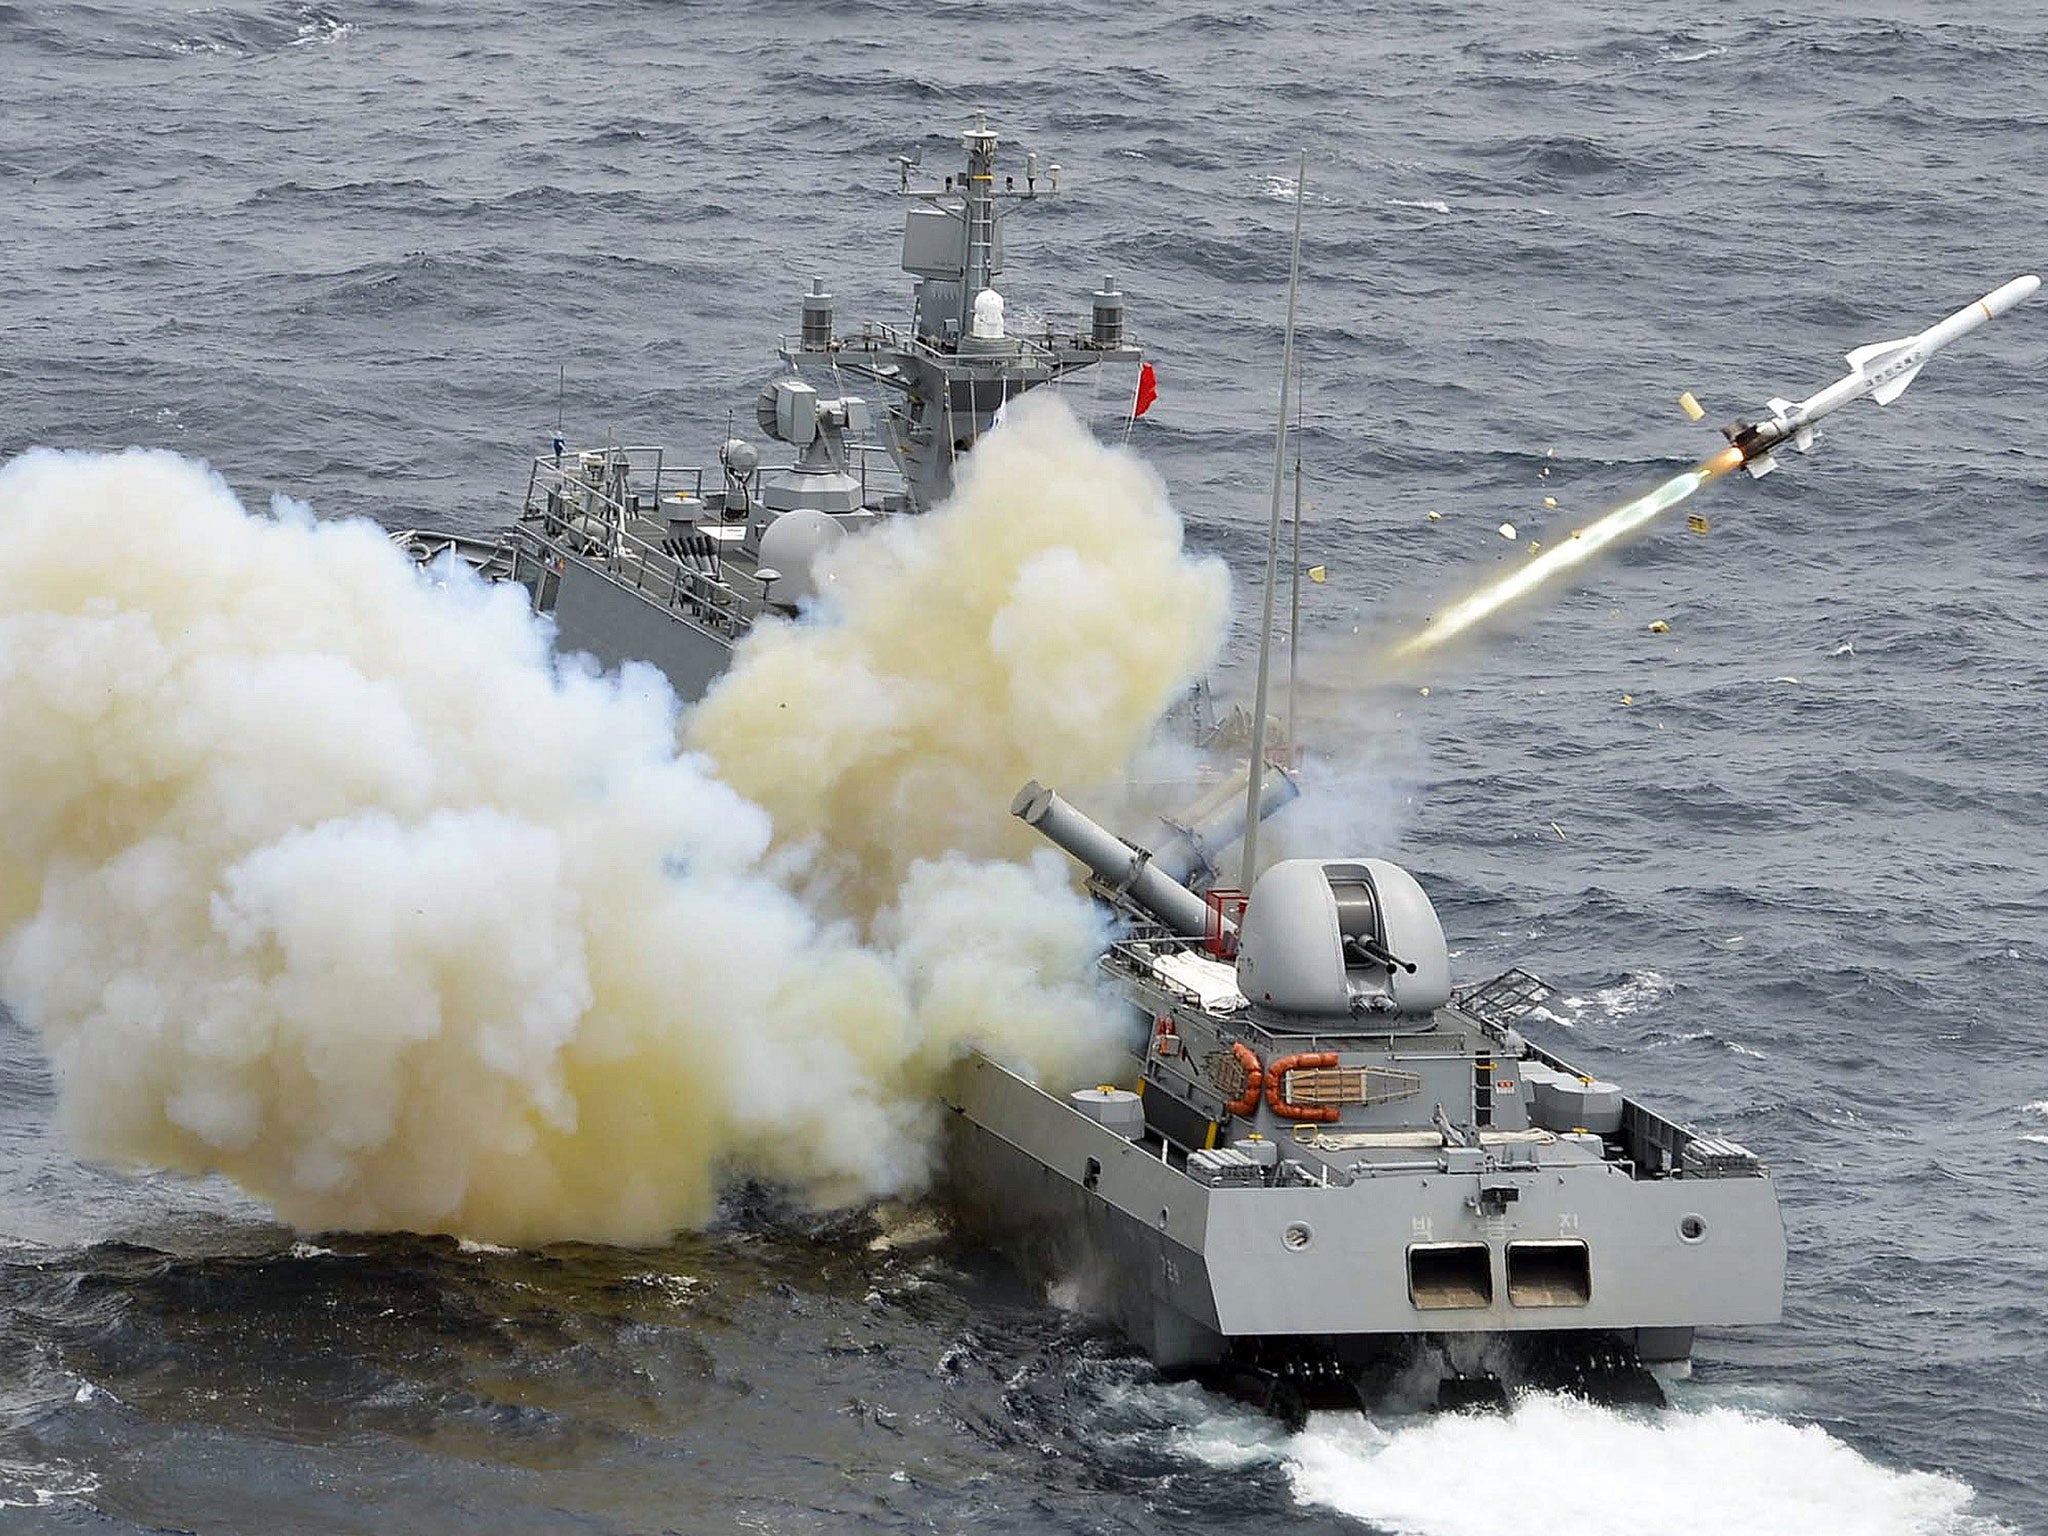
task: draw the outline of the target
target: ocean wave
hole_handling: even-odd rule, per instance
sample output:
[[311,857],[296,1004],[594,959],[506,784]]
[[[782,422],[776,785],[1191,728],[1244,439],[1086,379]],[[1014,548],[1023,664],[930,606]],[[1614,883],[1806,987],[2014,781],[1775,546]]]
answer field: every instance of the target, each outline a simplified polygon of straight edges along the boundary
[[1710,1029],[1698,1029],[1660,1037],[1653,1044],[1680,1044],[1703,1043],[1715,1045],[1735,1055],[1758,1060],[1769,1059],[1764,1051],[1724,1037]]
[[1666,65],[1688,65],[1727,55],[1729,49],[1719,45],[1708,45],[1685,52],[1679,52],[1666,48],[1658,50],[1658,63]]
[[1627,974],[1616,984],[1595,991],[1589,996],[1569,996],[1559,1000],[1560,1006],[1577,1013],[1593,1007],[1612,1020],[1626,1018],[1673,995],[1676,989],[1667,978],[1656,971]]
[[[1256,183],[1259,196],[1266,199],[1285,201],[1291,203],[1296,200],[1299,183],[1296,177],[1273,174],[1266,174],[1259,176]],[[1313,204],[1328,204],[1331,200],[1326,193],[1318,190],[1312,185],[1305,195],[1303,201]]]

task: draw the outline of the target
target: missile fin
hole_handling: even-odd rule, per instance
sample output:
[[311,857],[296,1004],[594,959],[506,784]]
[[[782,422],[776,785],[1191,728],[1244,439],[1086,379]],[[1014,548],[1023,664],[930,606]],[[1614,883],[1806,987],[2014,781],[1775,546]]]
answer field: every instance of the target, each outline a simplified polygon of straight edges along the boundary
[[1917,376],[1923,364],[1916,364],[1915,366],[1887,381],[1872,391],[1871,397],[1878,405],[1886,405],[1897,399]]
[[1891,357],[1904,351],[1915,343],[1918,336],[1882,341],[1860,346],[1845,354],[1845,361],[1852,370],[1864,372],[1881,365]]
[[1770,453],[1745,460],[1744,467],[1752,478],[1760,479],[1778,467],[1775,458]]

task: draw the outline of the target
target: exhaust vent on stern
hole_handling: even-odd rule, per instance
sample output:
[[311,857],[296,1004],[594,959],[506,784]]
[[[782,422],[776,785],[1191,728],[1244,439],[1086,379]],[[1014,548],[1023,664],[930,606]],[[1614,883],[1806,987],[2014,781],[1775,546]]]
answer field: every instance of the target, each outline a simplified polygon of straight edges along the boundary
[[1510,1241],[1505,1252],[1509,1302],[1516,1307],[1575,1307],[1588,1305],[1591,1298],[1590,1254],[1586,1242],[1576,1240]]
[[1412,1244],[1407,1251],[1410,1296],[1414,1306],[1422,1311],[1489,1307],[1494,1296],[1490,1248],[1486,1243],[1446,1242]]

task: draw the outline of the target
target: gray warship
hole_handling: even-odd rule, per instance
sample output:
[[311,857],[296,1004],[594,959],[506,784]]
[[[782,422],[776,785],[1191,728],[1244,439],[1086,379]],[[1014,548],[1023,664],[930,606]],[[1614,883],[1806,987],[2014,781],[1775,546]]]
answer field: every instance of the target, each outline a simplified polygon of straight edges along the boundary
[[[1222,884],[1223,858],[1251,821],[1246,798],[1271,815],[1297,793],[1284,769],[1246,796],[1247,768],[1163,826],[1150,851],[1111,833],[1047,788],[1027,784],[1012,811],[1080,862],[1120,935],[1099,961],[1104,979],[1131,1011],[1130,1055],[1113,1082],[1054,1092],[979,1054],[961,1066],[949,1095],[949,1208],[1031,1272],[1065,1278],[1166,1371],[1192,1373],[1296,1421],[1311,1405],[1397,1399],[1421,1407],[1493,1402],[1521,1385],[1566,1387],[1613,1399],[1658,1400],[1652,1368],[1688,1361],[1697,1328],[1776,1322],[1780,1314],[1786,1248],[1772,1179],[1751,1151],[1668,1120],[1522,1034],[1547,989],[1521,970],[1454,991],[1443,930],[1422,887],[1399,866],[1371,856],[1280,861],[1240,893]],[[777,349],[788,372],[760,393],[756,421],[795,457],[768,469],[751,443],[729,438],[714,469],[675,464],[663,450],[609,445],[535,459],[518,520],[491,540],[413,529],[393,536],[424,560],[452,550],[492,577],[522,582],[567,649],[657,664],[685,700],[699,697],[759,615],[801,603],[818,554],[869,523],[933,507],[1007,400],[1085,369],[1140,363],[1114,282],[1095,290],[1086,331],[1011,334],[999,294],[1004,206],[1056,190],[1058,166],[997,179],[997,138],[979,118],[965,136],[966,170],[934,189],[912,187],[913,159],[898,161],[908,210],[901,265],[915,279],[911,323],[840,333],[822,284],[802,300],[802,330]]]
[[1132,1054],[1119,1080],[1056,1096],[981,1055],[958,1074],[950,1165],[956,1210],[1013,1243],[1034,1267],[1064,1275],[1165,1369],[1199,1374],[1295,1419],[1309,1405],[1400,1399],[1420,1408],[1494,1401],[1522,1386],[1574,1389],[1609,1400],[1661,1401],[1652,1367],[1688,1362],[1697,1328],[1778,1321],[1786,1246],[1774,1186],[1762,1161],[1744,1147],[1676,1123],[1531,1041],[1519,1029],[1549,990],[1521,969],[1454,992],[1444,932],[1427,894],[1404,868],[1380,858],[1284,859],[1262,870],[1249,893],[1186,883],[1214,869],[1244,813],[1216,797],[1166,828],[1156,851],[1123,840],[1035,781],[1020,791],[1011,811],[1080,862],[1122,934],[1099,961],[1105,980],[1133,1008]]
[[785,373],[759,392],[754,416],[761,433],[795,455],[771,466],[745,437],[727,437],[711,465],[691,463],[662,447],[615,444],[572,450],[560,439],[531,465],[523,505],[512,525],[488,537],[411,527],[392,536],[422,562],[451,551],[490,577],[525,585],[535,610],[552,617],[563,649],[588,653],[609,667],[630,659],[658,664],[683,700],[695,700],[726,666],[733,646],[763,611],[794,612],[811,594],[811,567],[823,548],[886,517],[922,512],[946,499],[956,465],[991,430],[1009,399],[1093,369],[1127,372],[1135,414],[1142,354],[1126,331],[1123,296],[1110,276],[1091,294],[1086,329],[1046,321],[1031,335],[1011,327],[998,283],[1005,269],[1004,224],[1009,208],[1059,194],[1062,167],[1029,153],[1019,174],[999,170],[999,137],[980,113],[962,137],[965,165],[933,187],[917,182],[923,152],[897,157],[898,194],[907,201],[900,266],[914,280],[907,324],[872,322],[842,333],[822,278],[801,299],[800,329],[776,346]]

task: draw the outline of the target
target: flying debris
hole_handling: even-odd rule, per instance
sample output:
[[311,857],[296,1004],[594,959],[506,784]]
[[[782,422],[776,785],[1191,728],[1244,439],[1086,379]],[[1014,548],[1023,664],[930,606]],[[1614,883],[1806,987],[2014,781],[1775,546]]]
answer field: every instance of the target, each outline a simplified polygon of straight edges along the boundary
[[2040,288],[2038,275],[2024,275],[2008,282],[1926,330],[1914,335],[1858,347],[1845,355],[1850,371],[1828,387],[1798,403],[1774,397],[1765,404],[1769,414],[1757,423],[1739,419],[1722,430],[1751,476],[1759,478],[1777,468],[1775,453],[1788,442],[1801,453],[1810,452],[1816,438],[1815,423],[1844,406],[1865,397],[1885,406],[1903,394],[1932,354],[2017,305]]

